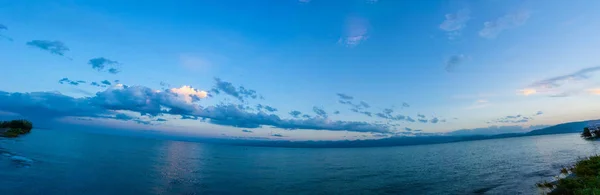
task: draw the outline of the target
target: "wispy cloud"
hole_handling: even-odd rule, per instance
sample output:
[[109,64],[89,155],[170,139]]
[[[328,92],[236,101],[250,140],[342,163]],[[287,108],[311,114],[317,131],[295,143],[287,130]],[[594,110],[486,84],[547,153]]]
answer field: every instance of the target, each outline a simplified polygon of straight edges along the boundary
[[67,79],[69,78],[62,78],[62,79],[58,81],[61,84],[68,84],[76,86],[83,83],[87,83],[85,81],[79,80],[78,81]]
[[70,50],[63,42],[59,41],[38,40],[33,40],[28,42],[27,41],[26,45],[38,48],[39,49],[47,51],[53,54],[62,56],[66,55],[64,54]]
[[587,90],[588,93],[596,95],[600,95],[600,89],[591,89]]
[[215,78],[215,86],[210,91],[216,94],[220,94],[222,92],[235,98],[241,101],[241,102],[245,102],[248,98],[255,99],[259,96],[258,95],[256,91],[251,89],[246,89],[245,87],[241,86],[240,86],[236,88],[232,83],[224,81],[219,78]]
[[445,69],[447,72],[451,72],[455,70],[458,66],[468,60],[468,56],[467,56],[463,54],[459,54],[457,55],[453,55],[446,59],[445,64]]
[[530,13],[527,11],[519,11],[519,12],[507,14],[492,21],[488,21],[484,23],[484,28],[478,32],[481,37],[491,39],[496,38],[499,34],[508,29],[514,28],[522,25],[526,23],[526,22],[530,17]]
[[119,62],[102,57],[97,58],[89,59],[88,64],[92,66],[92,68],[98,71],[103,71],[106,69],[109,73],[114,74],[116,74],[120,72],[117,68],[120,64]]
[[324,109],[314,106],[313,109],[313,113],[314,111],[316,115],[324,118],[328,118],[328,114],[327,113]]
[[355,98],[352,96],[341,93],[337,93],[337,95],[338,95],[340,99],[347,100],[351,100]]
[[289,113],[292,117],[297,118],[299,118],[302,113],[302,112],[295,110],[291,111]]
[[449,39],[454,39],[459,36],[461,35],[462,31],[466,26],[466,25],[470,18],[469,13],[470,15],[470,13],[469,9],[462,9],[455,13],[450,13],[445,15],[445,19],[439,26],[439,28],[447,33]]
[[6,39],[10,41],[13,41],[13,39],[7,36],[2,34],[3,31],[7,31],[8,29],[8,27],[2,24],[0,24],[0,38],[2,38]]
[[342,44],[348,47],[354,47],[367,40],[368,38],[368,33],[369,23],[367,19],[353,16],[354,17],[349,17],[346,22],[345,29],[343,33],[343,35],[338,41],[338,43]]
[[470,105],[471,106],[466,107],[466,109],[479,109],[487,107],[491,105],[489,101],[486,99],[479,99],[477,100]]
[[253,133],[253,131],[245,129],[243,129],[242,132],[247,133]]
[[534,82],[526,87],[525,89],[519,90],[519,94],[527,96],[539,93],[543,93],[548,94],[552,97],[565,97],[574,94],[578,94],[578,91],[561,91],[553,90],[567,84],[582,81],[591,78],[592,74],[600,70],[600,66],[594,66],[596,67],[585,68],[575,72],[568,74],[558,76]]

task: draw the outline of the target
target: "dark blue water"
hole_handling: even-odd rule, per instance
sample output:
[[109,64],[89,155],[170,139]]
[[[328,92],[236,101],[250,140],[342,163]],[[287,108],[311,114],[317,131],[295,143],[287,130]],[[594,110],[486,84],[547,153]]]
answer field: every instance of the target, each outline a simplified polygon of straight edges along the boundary
[[13,140],[0,139],[0,194],[221,194],[537,194],[535,183],[541,180],[549,180],[558,173],[560,167],[575,162],[578,158],[598,153],[600,147],[599,142],[584,141],[575,134],[554,135],[415,146],[379,148],[323,149],[301,149],[228,146],[94,134],[74,131],[44,130],[34,130],[32,134]]

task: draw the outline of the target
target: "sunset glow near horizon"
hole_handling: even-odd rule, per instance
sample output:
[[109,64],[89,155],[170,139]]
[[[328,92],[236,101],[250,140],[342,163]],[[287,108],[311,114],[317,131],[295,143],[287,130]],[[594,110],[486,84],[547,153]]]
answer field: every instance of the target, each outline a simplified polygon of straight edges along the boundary
[[468,129],[480,130],[505,128],[507,132],[525,132],[538,127],[573,121],[597,119],[600,111],[600,59],[597,54],[600,43],[600,14],[595,9],[600,5],[599,1],[491,1],[291,0],[241,1],[153,1],[142,4],[131,2],[61,0],[53,2],[18,1],[1,3],[0,9],[0,69],[0,118],[25,118],[50,124],[75,124],[110,129],[154,130],[169,133],[216,138],[315,140],[375,139],[394,136],[411,136]]

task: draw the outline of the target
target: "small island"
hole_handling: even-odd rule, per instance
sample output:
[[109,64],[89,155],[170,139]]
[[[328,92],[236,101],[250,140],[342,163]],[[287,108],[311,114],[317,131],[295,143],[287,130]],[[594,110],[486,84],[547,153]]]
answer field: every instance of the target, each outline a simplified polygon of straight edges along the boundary
[[18,136],[30,133],[30,132],[33,127],[32,123],[30,121],[26,120],[13,120],[11,121],[0,121],[0,137],[6,137],[11,138],[18,137]]
[[588,140],[600,138],[600,125],[591,125],[589,126],[584,128],[583,132],[581,133],[581,137]]

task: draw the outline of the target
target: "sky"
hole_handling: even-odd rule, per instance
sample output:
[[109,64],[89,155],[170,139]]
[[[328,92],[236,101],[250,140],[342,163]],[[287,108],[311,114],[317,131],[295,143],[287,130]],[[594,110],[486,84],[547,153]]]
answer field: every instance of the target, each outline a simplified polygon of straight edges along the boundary
[[305,140],[347,140],[448,133],[459,130],[475,130],[483,132],[524,132],[538,127],[572,121],[596,119],[600,110],[600,65],[597,53],[600,45],[600,14],[595,9],[600,3],[592,0],[560,1],[495,0],[469,1],[317,0],[273,0],[251,1],[222,0],[186,1],[150,1],[142,3],[135,1],[58,0],[54,1],[0,1],[0,116],[7,118],[24,118],[60,124],[73,124],[110,129],[149,130],[191,136],[244,139]]

